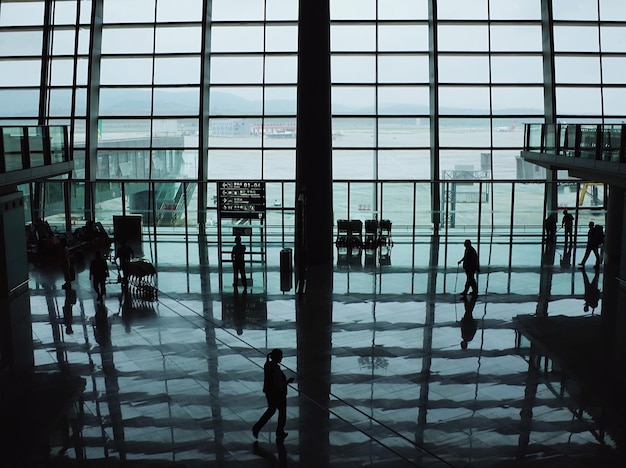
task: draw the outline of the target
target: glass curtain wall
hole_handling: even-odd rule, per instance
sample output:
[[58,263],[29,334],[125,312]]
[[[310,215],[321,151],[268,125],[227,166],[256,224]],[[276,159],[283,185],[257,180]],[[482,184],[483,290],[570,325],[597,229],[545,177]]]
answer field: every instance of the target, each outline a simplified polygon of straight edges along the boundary
[[[409,243],[417,233],[432,231],[432,213],[441,212],[441,228],[474,236],[495,228],[514,235],[541,230],[545,172],[519,160],[525,122],[621,123],[626,117],[625,43],[626,4],[617,0],[364,0],[330,0],[334,199],[336,219],[389,219]],[[76,163],[69,190],[53,190],[71,198],[71,217],[78,223],[93,208],[96,220],[110,226],[113,214],[141,213],[156,235],[198,231],[198,214],[206,210],[210,234],[212,220],[216,220],[216,181],[238,179],[261,179],[267,182],[269,240],[292,238],[294,198],[298,2],[294,0],[66,0],[21,2],[2,0],[0,4],[0,124],[68,124]],[[559,173],[557,205],[582,209],[580,225],[604,207],[604,186],[569,180],[566,173]],[[52,224],[63,225],[58,197],[46,197],[56,204],[42,210]],[[207,206],[199,206],[198,190],[207,182]],[[202,121],[208,121],[208,148],[200,140]],[[207,89],[209,108],[199,106]],[[204,27],[210,28],[210,41],[203,42]],[[209,48],[209,67],[204,62],[204,47]]]

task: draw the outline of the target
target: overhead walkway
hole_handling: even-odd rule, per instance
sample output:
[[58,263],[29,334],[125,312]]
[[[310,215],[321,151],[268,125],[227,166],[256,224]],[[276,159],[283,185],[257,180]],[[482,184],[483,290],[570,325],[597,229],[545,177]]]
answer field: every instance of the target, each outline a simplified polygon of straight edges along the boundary
[[73,170],[73,159],[69,148],[67,126],[11,126],[9,127],[0,127],[0,187],[12,186],[69,173]]
[[521,155],[523,160],[551,170],[567,170],[570,176],[626,188],[626,125],[564,124],[526,124],[524,146]]

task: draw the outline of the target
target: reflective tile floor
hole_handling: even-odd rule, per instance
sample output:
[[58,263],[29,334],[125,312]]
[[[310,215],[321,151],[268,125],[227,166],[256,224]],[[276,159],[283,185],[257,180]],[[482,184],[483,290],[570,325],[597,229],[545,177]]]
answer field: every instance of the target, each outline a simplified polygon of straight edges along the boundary
[[[305,294],[280,290],[279,247],[269,247],[267,266],[251,268],[252,287],[246,294],[233,292],[230,268],[221,273],[213,263],[198,268],[198,257],[216,258],[218,249],[175,243],[159,246],[157,301],[136,291],[124,295],[114,267],[103,305],[97,303],[85,269],[67,291],[57,271],[32,267],[30,280],[34,366],[39,380],[24,383],[25,392],[13,396],[45,408],[49,399],[63,416],[47,416],[45,428],[38,424],[46,411],[28,411],[23,435],[10,458],[14,466],[33,466],[46,458],[28,449],[46,431],[52,466],[214,466],[235,467],[296,466],[475,467],[506,466],[620,466],[619,435],[600,420],[595,400],[575,378],[568,356],[581,342],[559,350],[559,332],[571,326],[571,333],[591,334],[599,319],[603,269],[576,269],[576,256],[566,260],[560,247],[546,253],[539,244],[480,243],[479,296],[465,300],[460,297],[465,275],[456,266],[463,253],[462,238],[445,245],[426,238],[414,245],[396,243],[389,258],[337,258],[332,277],[332,291],[313,281]],[[262,391],[265,354],[275,347],[284,350],[284,374],[295,379],[289,388],[285,443],[275,443],[276,415],[254,440],[250,429],[266,408]],[[546,326],[536,326],[538,320],[559,320],[548,343],[541,342]],[[4,373],[4,386],[18,386]]]

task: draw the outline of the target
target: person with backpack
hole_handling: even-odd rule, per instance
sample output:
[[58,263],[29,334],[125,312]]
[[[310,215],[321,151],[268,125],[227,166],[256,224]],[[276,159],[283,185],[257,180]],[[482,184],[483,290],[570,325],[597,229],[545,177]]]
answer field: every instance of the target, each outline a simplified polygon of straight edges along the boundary
[[593,252],[596,259],[595,268],[599,268],[601,261],[599,250],[604,241],[604,232],[602,226],[598,225],[591,221],[589,224],[589,228],[587,236],[587,242],[585,254],[582,260],[579,264],[580,267],[584,268],[586,262],[589,256]]

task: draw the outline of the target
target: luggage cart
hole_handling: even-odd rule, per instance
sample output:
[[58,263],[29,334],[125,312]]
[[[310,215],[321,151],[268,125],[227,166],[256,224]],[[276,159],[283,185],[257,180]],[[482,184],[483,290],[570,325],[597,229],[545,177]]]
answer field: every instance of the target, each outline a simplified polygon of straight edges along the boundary
[[156,301],[158,291],[154,283],[156,275],[156,270],[152,263],[143,259],[133,259],[128,264],[126,271],[127,276],[124,280],[129,291],[142,300],[152,302]]

